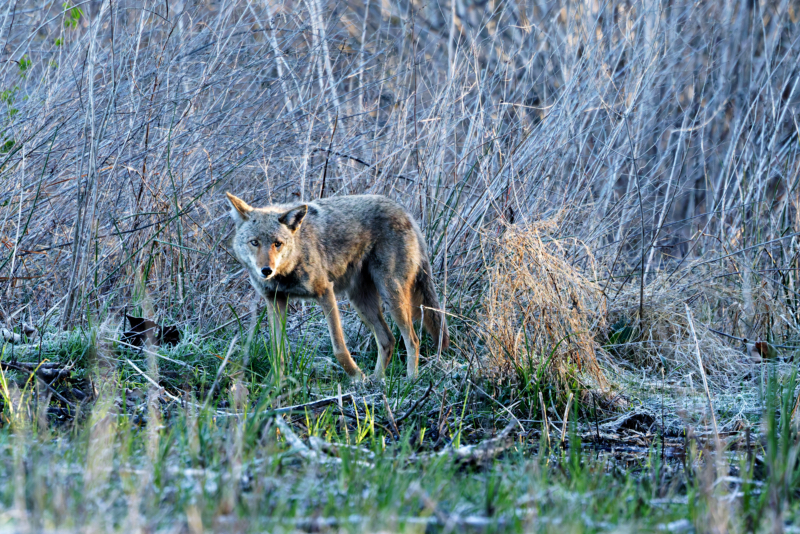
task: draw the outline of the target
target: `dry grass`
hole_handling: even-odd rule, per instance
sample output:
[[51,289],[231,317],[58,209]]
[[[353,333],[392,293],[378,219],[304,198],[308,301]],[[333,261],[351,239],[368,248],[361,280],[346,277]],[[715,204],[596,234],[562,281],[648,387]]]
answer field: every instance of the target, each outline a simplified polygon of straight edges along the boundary
[[730,330],[724,322],[724,316],[715,316],[712,310],[719,310],[721,302],[732,302],[737,298],[728,284],[713,282],[672,287],[664,274],[654,278],[645,288],[643,319],[638,321],[640,297],[638,285],[631,285],[624,289],[614,301],[615,307],[609,320],[619,327],[623,324],[631,328],[630,336],[622,340],[622,344],[610,347],[614,354],[623,361],[627,361],[639,368],[663,367],[677,376],[685,377],[693,373],[695,383],[699,384],[700,376],[697,361],[695,340],[691,332],[684,303],[689,303],[694,317],[694,322],[705,370],[715,386],[728,387],[739,382],[742,374],[750,368],[750,362],[742,351],[740,346],[708,329]]
[[[463,0],[91,0],[78,4],[16,0],[0,4],[0,320],[7,329],[28,321],[43,333],[40,344],[4,348],[4,365],[23,355],[30,366],[42,358],[76,367],[54,387],[88,414],[85,424],[41,390],[5,389],[2,474],[11,481],[0,498],[23,530],[96,522],[98,531],[175,529],[171,518],[185,515],[191,528],[230,532],[233,503],[242,517],[282,518],[383,516],[372,530],[399,530],[397,516],[433,514],[447,530],[455,513],[511,518],[521,504],[535,501],[535,518],[556,514],[560,521],[519,528],[662,530],[657,525],[692,513],[697,531],[737,521],[737,514],[702,517],[704,503],[729,488],[750,522],[781,501],[797,515],[797,443],[788,446],[796,386],[750,370],[736,338],[770,340],[791,357],[800,339],[800,116],[800,11],[793,1],[612,0],[607,2]],[[542,466],[515,463],[476,473],[409,467],[396,455],[370,474],[355,468],[292,470],[282,464],[287,446],[259,415],[265,406],[287,406],[337,394],[342,376],[329,354],[325,322],[316,305],[294,305],[287,328],[294,355],[289,373],[278,368],[263,331],[248,337],[253,291],[225,245],[232,228],[225,208],[225,189],[256,205],[360,193],[384,194],[404,204],[421,223],[451,330],[453,350],[429,361],[421,382],[406,381],[397,357],[385,387],[404,436],[431,451],[461,438],[479,441],[517,417],[528,442],[535,428],[550,430],[569,415],[560,398],[540,403],[540,380],[509,388],[520,366],[543,372],[563,391],[575,381],[638,385],[660,409],[659,430],[671,427],[663,412],[686,413],[702,436],[707,407],[685,305],[689,305],[721,426],[743,417],[773,425],[770,444],[747,447],[750,470],[783,468],[793,481],[773,479],[770,497],[741,470],[707,495],[678,481],[668,490],[662,484],[655,435],[644,445],[652,471],[633,470],[625,480],[604,476],[605,460],[577,475],[580,459],[543,472],[544,488],[524,479]],[[388,406],[377,403],[293,419],[309,435],[320,428],[331,442],[370,441],[377,455],[393,437]],[[105,330],[117,338],[124,310],[180,326],[185,335],[177,348],[156,355],[106,351],[94,334]],[[374,343],[353,312],[342,306],[349,345],[358,361],[373,360]],[[220,418],[201,407],[215,382],[219,401],[250,412],[250,419]],[[99,383],[122,396],[113,408],[85,396]],[[494,383],[481,384],[467,370],[479,358]],[[575,413],[595,412],[594,395],[575,396]],[[411,483],[421,483],[441,509],[421,502]],[[240,325],[241,348],[219,369]],[[650,502],[674,491],[690,505]],[[774,429],[775,399],[781,397],[783,430]],[[636,331],[611,348],[622,324]],[[37,410],[9,414],[26,397]],[[580,487],[592,498],[579,497],[586,514],[574,514]],[[45,418],[65,421],[70,430],[47,427]],[[563,490],[551,491],[552,475],[564,476]],[[778,434],[785,445],[782,462],[775,462]],[[12,385],[29,374],[8,370]]]
[[[422,223],[453,331],[456,358],[484,350],[464,324],[476,320],[483,294],[502,292],[483,277],[507,259],[477,253],[483,235],[501,235],[509,224],[528,225],[564,213],[554,237],[580,240],[596,259],[609,309],[633,313],[637,299],[670,319],[654,319],[644,340],[684,340],[680,303],[698,304],[691,284],[704,284],[703,293],[719,307],[697,315],[730,334],[791,344],[800,334],[798,227],[798,128],[800,31],[792,2],[548,2],[329,2],[325,0],[262,2],[87,1],[79,9],[20,0],[0,8],[0,37],[5,44],[0,70],[0,181],[0,278],[3,282],[0,319],[12,328],[24,319],[41,329],[68,328],[137,309],[204,332],[248,312],[252,290],[224,244],[232,227],[225,214],[223,192],[230,189],[255,204],[358,193],[382,193],[403,202]],[[738,366],[729,342],[721,338],[709,358],[711,367]],[[655,365],[684,351],[674,346],[647,346],[639,361]],[[293,327],[324,330],[323,321],[310,321],[306,306]],[[348,327],[354,344],[367,339],[355,321]],[[732,317],[740,304],[751,316]],[[504,344],[517,345],[512,328]]]
[[[483,301],[482,331],[487,350],[483,372],[497,381],[517,376],[517,368],[535,369],[554,382],[564,384],[584,373],[593,378],[598,385],[605,386],[605,380],[596,355],[598,348],[594,331],[604,326],[605,305],[600,286],[589,278],[568,259],[565,244],[554,238],[559,226],[557,219],[535,223],[522,227],[510,227],[496,242],[493,248],[493,265],[487,276],[487,288]],[[578,245],[577,250],[583,253],[586,271],[594,274],[594,262],[589,251]]]

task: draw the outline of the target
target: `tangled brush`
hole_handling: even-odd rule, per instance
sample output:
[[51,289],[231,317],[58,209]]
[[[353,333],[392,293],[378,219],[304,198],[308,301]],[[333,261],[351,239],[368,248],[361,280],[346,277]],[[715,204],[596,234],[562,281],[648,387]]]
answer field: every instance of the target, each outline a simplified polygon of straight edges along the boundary
[[599,286],[594,281],[594,260],[588,250],[575,241],[571,242],[591,277],[569,260],[565,243],[554,238],[558,220],[548,220],[522,226],[513,226],[494,242],[493,262],[488,274],[489,283],[483,299],[484,326],[483,335],[487,353],[482,371],[489,378],[499,382],[508,381],[522,368],[532,369],[556,386],[562,386],[572,379],[583,381],[590,376],[601,387],[606,383],[597,359],[599,349],[592,332],[604,322],[605,306]]
[[[667,272],[654,274],[646,283],[643,294],[643,311],[641,322],[637,319],[640,302],[639,287],[635,284],[626,285],[614,299],[609,310],[609,339],[613,340],[627,324],[631,332],[616,344],[612,341],[609,347],[619,360],[627,360],[638,368],[664,367],[674,377],[692,375],[696,382],[700,377],[697,355],[699,349],[705,372],[712,387],[727,390],[740,382],[742,376],[750,371],[753,364],[744,354],[741,343],[719,334],[728,332],[752,339],[764,339],[766,328],[758,328],[770,316],[787,316],[779,300],[772,297],[775,289],[763,280],[751,284],[752,274],[740,264],[731,260],[729,270],[701,264],[696,269],[689,265],[682,275],[670,276]],[[693,335],[687,314],[687,305],[692,312]]]

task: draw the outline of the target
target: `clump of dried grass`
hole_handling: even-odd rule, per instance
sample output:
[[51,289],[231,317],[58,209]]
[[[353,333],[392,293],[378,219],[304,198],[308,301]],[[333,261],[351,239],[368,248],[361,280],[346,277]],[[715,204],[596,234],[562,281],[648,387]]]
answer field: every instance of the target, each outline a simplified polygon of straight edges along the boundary
[[[729,386],[750,367],[751,363],[740,350],[727,339],[714,332],[727,330],[725,313],[719,311],[738,304],[738,290],[723,278],[716,278],[708,269],[696,270],[678,283],[666,273],[657,274],[645,284],[642,320],[638,320],[640,297],[638,284],[629,284],[616,296],[608,320],[618,326],[627,323],[632,330],[630,338],[613,348],[615,355],[640,367],[666,367],[667,372],[687,376],[691,373],[696,381],[700,377],[696,352],[699,347],[704,369],[711,383],[721,387]],[[692,333],[686,311],[686,304],[691,309],[697,344]]]
[[[597,359],[598,350],[593,331],[604,323],[605,305],[599,286],[583,270],[569,261],[565,243],[553,238],[559,221],[554,219],[509,228],[493,245],[495,249],[492,267],[487,274],[488,286],[483,299],[483,336],[487,350],[483,368],[484,375],[500,383],[514,378],[520,368],[534,369],[556,386],[561,386],[571,379],[585,380],[590,377],[598,386],[606,383]],[[579,245],[588,271],[594,272],[594,261],[590,252]]]

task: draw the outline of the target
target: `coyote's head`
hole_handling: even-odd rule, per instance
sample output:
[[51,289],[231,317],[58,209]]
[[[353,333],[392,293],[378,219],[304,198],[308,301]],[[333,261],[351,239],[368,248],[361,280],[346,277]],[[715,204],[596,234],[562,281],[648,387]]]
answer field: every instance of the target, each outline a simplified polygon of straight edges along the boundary
[[263,208],[254,208],[230,193],[226,193],[231,207],[230,215],[236,224],[236,232],[233,243],[233,248],[237,257],[250,272],[254,279],[268,280],[293,268],[299,251],[296,242],[296,235],[308,210],[307,204],[294,207],[282,206],[271,206]]

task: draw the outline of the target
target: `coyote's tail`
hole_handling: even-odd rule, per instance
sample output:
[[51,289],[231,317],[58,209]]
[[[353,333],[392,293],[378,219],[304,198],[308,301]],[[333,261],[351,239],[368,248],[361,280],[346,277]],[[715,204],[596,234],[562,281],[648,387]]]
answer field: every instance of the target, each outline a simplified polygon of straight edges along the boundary
[[414,315],[415,321],[422,316],[424,327],[431,336],[434,344],[438,347],[440,336],[442,350],[447,349],[450,341],[448,331],[446,318],[439,302],[433,282],[430,263],[425,253],[422,260],[416,279],[415,289],[413,293]]

